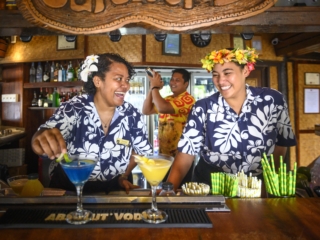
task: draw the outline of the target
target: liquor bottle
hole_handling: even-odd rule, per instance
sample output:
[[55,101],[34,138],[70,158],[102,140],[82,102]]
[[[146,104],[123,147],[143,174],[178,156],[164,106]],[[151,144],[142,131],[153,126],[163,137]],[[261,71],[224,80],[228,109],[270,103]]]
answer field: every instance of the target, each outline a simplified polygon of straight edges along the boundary
[[133,89],[134,87],[134,92],[135,94],[139,94],[139,84],[138,80],[140,79],[136,78],[133,80],[135,80],[134,84],[135,82]]
[[43,81],[44,82],[49,82],[50,80],[50,65],[48,61],[47,61],[44,68]]
[[44,99],[50,99],[49,92],[48,93],[48,88],[46,88],[45,95],[44,94]]
[[32,108],[33,107],[37,107],[38,105],[38,101],[37,96],[35,90],[34,92],[34,97],[31,103]]
[[57,92],[57,88],[54,88],[54,91],[52,95],[53,96],[52,99],[53,97],[52,102],[52,106],[55,107],[59,107],[60,103],[59,97],[59,93]]
[[40,62],[39,61],[37,66],[36,73],[36,82],[42,82],[42,76],[43,72],[42,67]]
[[81,70],[81,66],[82,66],[84,62],[82,61],[81,60],[77,73],[77,77],[78,81],[81,81],[81,74],[80,76],[81,71],[79,70]]
[[73,81],[74,79],[74,70],[72,64],[72,62],[70,61],[68,66],[67,73],[67,81]]
[[139,92],[140,94],[144,94],[144,86],[143,79],[141,78],[139,78]]
[[32,62],[32,64],[30,68],[30,73],[29,82],[34,83],[32,82],[36,82],[36,70],[34,66],[34,62]]
[[40,93],[38,97],[38,106],[41,107],[43,106],[43,99],[42,92],[42,88],[40,88]]
[[50,68],[50,82],[53,82],[54,80],[54,76],[55,66],[54,61],[53,61]]
[[62,77],[62,66],[61,64],[58,70],[58,82],[62,82],[63,78]]
[[53,81],[56,82],[58,81],[58,77],[59,65],[57,62],[54,69],[54,76]]
[[62,77],[62,82],[65,82],[66,80],[66,70],[61,63]]

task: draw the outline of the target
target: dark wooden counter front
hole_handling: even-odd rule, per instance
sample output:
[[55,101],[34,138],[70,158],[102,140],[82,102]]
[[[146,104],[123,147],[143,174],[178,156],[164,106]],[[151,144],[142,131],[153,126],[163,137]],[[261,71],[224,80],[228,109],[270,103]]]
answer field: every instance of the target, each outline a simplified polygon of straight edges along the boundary
[[160,228],[124,229],[120,228],[110,229],[83,229],[80,225],[78,229],[1,229],[0,232],[1,239],[21,239],[25,240],[48,239],[105,239],[146,240],[150,239],[155,240],[164,239],[168,240],[175,239],[183,240],[196,239],[202,240],[225,239],[248,239],[252,240],[257,239],[270,239],[274,240],[299,239],[320,239],[320,198],[271,198],[267,199],[226,199],[227,206],[232,210],[228,213],[216,212],[208,214],[213,224],[213,228]]

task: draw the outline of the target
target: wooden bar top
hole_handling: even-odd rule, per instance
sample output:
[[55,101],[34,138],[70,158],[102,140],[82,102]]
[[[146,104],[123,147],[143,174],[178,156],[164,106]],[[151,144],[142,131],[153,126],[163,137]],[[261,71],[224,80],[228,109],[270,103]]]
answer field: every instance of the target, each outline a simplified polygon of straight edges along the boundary
[[213,228],[143,228],[139,229],[135,228],[129,228],[125,229],[121,228],[108,229],[108,228],[85,229],[80,226],[76,229],[0,229],[1,239],[24,239],[22,240],[50,239],[121,239],[132,240],[137,239],[142,240],[152,239],[156,240],[163,239],[169,240],[174,239],[184,240],[195,239],[203,240],[224,239],[230,239],[234,240],[239,239],[260,239],[284,240],[287,239],[320,239],[320,198],[261,198],[257,199],[226,199],[227,206],[232,210],[228,213],[222,212],[210,212],[208,214],[213,224]]

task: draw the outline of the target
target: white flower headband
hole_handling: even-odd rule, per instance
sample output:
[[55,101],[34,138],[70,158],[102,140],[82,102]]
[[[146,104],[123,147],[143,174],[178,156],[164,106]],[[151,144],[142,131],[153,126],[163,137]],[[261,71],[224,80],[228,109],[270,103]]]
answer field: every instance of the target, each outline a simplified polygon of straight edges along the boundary
[[97,66],[93,63],[98,63],[98,60],[99,56],[95,55],[89,55],[91,56],[87,56],[85,61],[84,62],[81,67],[81,73],[80,71],[81,80],[85,82],[87,82],[88,78],[88,75],[92,73],[93,72],[97,72],[98,70]]

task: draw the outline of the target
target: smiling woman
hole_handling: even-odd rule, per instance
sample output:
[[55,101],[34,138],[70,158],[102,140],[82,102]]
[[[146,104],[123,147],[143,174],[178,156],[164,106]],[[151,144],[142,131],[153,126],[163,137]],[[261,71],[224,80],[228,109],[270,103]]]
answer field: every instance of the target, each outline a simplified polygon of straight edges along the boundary
[[285,156],[288,147],[296,145],[296,141],[290,121],[287,104],[283,96],[280,92],[267,88],[254,87],[247,85],[245,80],[253,69],[258,56],[254,49],[230,49],[212,50],[201,60],[204,68],[212,73],[214,84],[219,91],[208,97],[197,101],[190,112],[188,120],[178,145],[178,151],[167,181],[172,182],[176,188],[192,163],[195,155],[200,155],[200,159],[194,171],[193,182],[211,183],[211,173],[217,172],[234,173],[241,172],[262,178],[262,169],[261,158],[264,152],[269,156],[273,154],[275,159],[280,159],[280,155]]
[[[40,130],[36,132],[32,140],[32,147],[36,154],[49,156],[52,160],[63,152],[67,152],[71,155],[83,155],[92,154],[100,158],[83,190],[97,192],[114,190],[124,188],[128,191],[135,187],[130,181],[131,170],[137,165],[130,154],[144,155],[151,152],[151,147],[147,139],[145,123],[141,114],[129,103],[124,101],[124,97],[129,88],[129,82],[134,73],[133,67],[123,58],[117,54],[105,54],[88,56],[81,68],[81,79],[85,82],[84,89],[87,94],[73,98],[67,102],[63,103],[46,123],[40,126]],[[70,190],[75,190],[73,186],[58,164],[51,179],[50,186]]]

